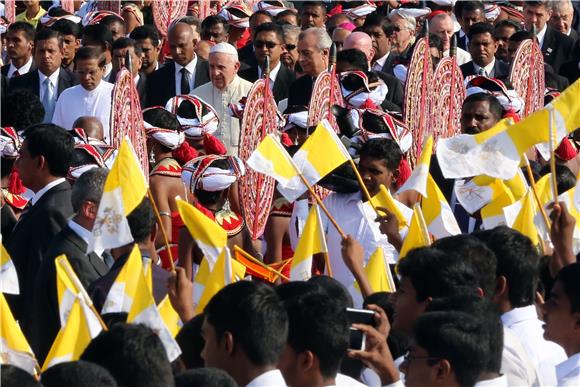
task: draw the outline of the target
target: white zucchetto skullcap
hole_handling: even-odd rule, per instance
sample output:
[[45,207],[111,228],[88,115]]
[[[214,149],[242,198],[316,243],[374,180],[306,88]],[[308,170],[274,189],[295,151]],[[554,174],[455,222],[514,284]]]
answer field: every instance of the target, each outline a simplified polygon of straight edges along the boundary
[[221,42],[213,46],[210,50],[210,54],[217,53],[221,53],[231,55],[235,57],[236,61],[238,60],[238,53],[236,49],[233,45],[230,44],[225,42]]

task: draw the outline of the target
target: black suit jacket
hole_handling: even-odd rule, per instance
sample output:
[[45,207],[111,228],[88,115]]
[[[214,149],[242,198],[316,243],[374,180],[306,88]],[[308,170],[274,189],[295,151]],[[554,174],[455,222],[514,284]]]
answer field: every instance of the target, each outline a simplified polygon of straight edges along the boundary
[[457,40],[457,47],[463,49],[463,50],[468,51],[468,47],[467,36],[465,33],[461,38],[460,35],[460,31],[458,31],[453,34],[456,36]]
[[393,70],[395,60],[399,57],[395,53],[391,52],[388,56],[381,70],[381,72],[392,75],[394,75]]
[[388,88],[388,92],[384,100],[381,104],[381,106],[384,110],[401,112],[403,107],[404,99],[404,90],[400,81],[394,76],[383,72],[373,71],[373,73],[377,75],[385,83]]
[[314,84],[314,79],[309,75],[304,75],[297,79],[291,84],[289,90],[288,103],[288,107],[297,105],[300,106],[309,106]]
[[[10,67],[10,63],[3,65],[0,70],[1,74],[7,77],[8,77],[8,72]],[[31,72],[37,69],[37,68],[33,59],[29,72]],[[26,74],[21,74],[21,76],[24,75]]]
[[[34,70],[15,78],[10,79],[9,90],[24,89],[30,90],[31,92],[40,97],[40,79],[38,71]],[[78,79],[75,74],[65,69],[61,68],[58,76],[57,95],[58,96],[66,89],[78,84]]]
[[570,34],[567,36],[575,43],[580,39],[580,35],[576,30],[572,29],[571,28]]
[[577,57],[576,59],[565,63],[561,66],[560,70],[560,74],[568,79],[570,85],[571,84],[573,83],[580,78],[579,60]]
[[[288,98],[289,90],[290,86],[295,79],[295,73],[287,68],[283,65],[281,65],[276,77],[272,90],[274,98],[277,103],[286,98]],[[240,77],[250,82],[255,82],[258,78],[258,70],[255,66],[254,68],[248,68],[238,73]]]
[[[176,96],[175,77],[175,62],[166,63],[166,64],[151,74],[150,75],[147,80],[146,91],[146,107],[157,106],[165,106],[168,100]],[[196,65],[194,85],[193,88],[200,86],[210,81],[209,74],[209,63],[198,56]]]
[[[509,76],[510,70],[509,65],[499,59],[495,59],[494,70],[494,78],[502,80],[507,80]],[[473,61],[470,61],[460,66],[460,68],[463,74],[464,78],[471,75],[478,75],[475,68]]]
[[250,43],[239,49],[238,50],[238,55],[241,65],[240,69],[245,70],[251,68],[256,68],[258,64],[255,55],[253,45],[250,41]]
[[546,63],[550,64],[556,73],[559,73],[562,64],[572,59],[571,57],[574,52],[574,43],[572,39],[564,34],[561,33],[548,26],[544,38],[542,48],[542,52]]
[[36,288],[32,313],[32,334],[29,339],[32,348],[38,360],[43,362],[60,328],[60,322],[56,278],[55,257],[65,254],[70,264],[85,289],[87,289],[91,283],[107,273],[108,268],[100,257],[94,253],[86,254],[87,243],[67,225],[53,238],[41,264],[36,280]]
[[52,239],[66,224],[69,218],[73,213],[71,202],[71,188],[69,183],[65,181],[47,191],[38,201],[22,214],[5,245],[7,250],[13,261],[17,271],[20,288],[20,295],[9,299],[15,318],[19,321],[27,338],[30,334],[30,323],[33,318],[30,312],[33,302],[36,285],[36,275]]

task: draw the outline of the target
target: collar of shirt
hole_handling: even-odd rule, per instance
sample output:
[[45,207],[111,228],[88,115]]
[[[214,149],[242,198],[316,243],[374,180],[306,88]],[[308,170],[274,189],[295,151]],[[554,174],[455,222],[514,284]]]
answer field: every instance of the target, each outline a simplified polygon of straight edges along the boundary
[[532,304],[528,306],[517,308],[512,309],[512,310],[505,313],[501,316],[502,323],[506,326],[509,327],[519,322],[527,320],[537,320],[538,317],[535,305]]
[[[487,75],[487,76],[492,77],[495,75],[494,72],[495,61],[496,61],[494,57],[491,62],[483,68],[485,71]],[[475,69],[476,73],[479,73],[479,71],[482,67],[473,62]]]
[[546,23],[543,29],[538,32],[537,31],[536,38],[541,49],[543,47],[543,43],[547,29],[547,23]]
[[134,78],[134,84],[136,87],[140,79],[140,75],[138,73]]
[[83,227],[71,219],[68,223],[68,226],[88,245],[92,237],[91,231],[88,230]]
[[561,363],[556,366],[556,374],[559,385],[563,378],[570,377],[573,372],[576,376],[580,374],[580,353],[571,356],[565,361]]
[[175,62],[175,72],[176,78],[180,75],[181,69],[185,67],[191,75],[195,74],[195,71],[197,63],[197,55],[195,55],[192,61],[189,62],[186,66],[182,66]]
[[21,20],[28,22],[30,24],[34,24],[34,23],[39,21],[41,17],[45,15],[48,12],[41,7],[40,8],[37,14],[31,18],[26,17],[26,11],[22,12],[16,19],[16,21]]
[[501,375],[501,376],[491,379],[480,381],[479,381],[473,386],[476,387],[507,387],[508,385],[508,381],[506,376],[505,375]]
[[65,178],[60,178],[51,182],[44,187],[42,189],[35,193],[31,200],[32,205],[35,205],[42,196],[48,191],[52,188],[64,182],[65,182]]
[[60,68],[59,68],[49,76],[48,77],[39,70],[38,71],[39,77],[39,81],[41,89],[42,91],[42,86],[46,78],[50,78],[50,83],[56,88],[58,85],[58,79],[60,71]]
[[24,75],[24,74],[28,73],[31,67],[33,59],[32,55],[27,62],[21,67],[17,69],[11,62],[10,67],[8,73],[8,78],[10,78],[15,71],[18,71],[20,75]]
[[[105,73],[103,77],[105,78],[109,76],[112,70],[112,63],[109,63],[105,65]],[[114,83],[114,80],[113,81]]]
[[383,67],[387,59],[390,54],[390,52],[387,52],[384,56],[376,60],[373,66],[373,69],[378,71],[382,70]]
[[[275,81],[278,73],[280,70],[281,66],[281,62],[279,61],[275,68],[270,71],[269,77],[271,82],[270,87],[271,88],[272,88]],[[258,68],[258,78],[262,78],[262,69],[259,65]]]
[[96,87],[92,90],[88,90],[84,88],[81,84],[77,85],[82,92],[86,93],[87,96],[91,96],[95,94],[99,93],[105,83],[109,83],[102,79]]
[[274,369],[266,372],[258,376],[246,385],[246,387],[274,386],[286,386],[286,383],[281,373],[278,369]]

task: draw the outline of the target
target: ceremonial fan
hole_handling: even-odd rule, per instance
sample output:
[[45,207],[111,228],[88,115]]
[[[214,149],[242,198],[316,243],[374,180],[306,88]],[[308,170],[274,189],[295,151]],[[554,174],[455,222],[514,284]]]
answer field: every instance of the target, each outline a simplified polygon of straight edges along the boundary
[[544,61],[541,49],[535,39],[529,39],[521,42],[517,50],[511,65],[509,80],[517,94],[524,99],[525,103],[523,118],[538,110],[542,109],[544,105],[544,91],[545,87],[544,72]]

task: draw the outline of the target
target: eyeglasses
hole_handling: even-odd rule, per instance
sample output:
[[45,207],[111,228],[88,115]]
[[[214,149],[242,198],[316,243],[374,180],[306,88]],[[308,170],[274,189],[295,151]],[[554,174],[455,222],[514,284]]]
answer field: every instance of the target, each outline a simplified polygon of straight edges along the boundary
[[411,356],[410,353],[407,353],[403,358],[405,363],[409,363],[414,360],[421,360],[436,361],[441,359],[439,357],[423,356]]
[[279,44],[273,42],[265,41],[256,41],[255,40],[254,45],[256,48],[261,48],[265,47],[269,49],[273,49],[275,47],[279,45]]
[[296,49],[297,46],[293,44],[285,44],[285,47],[287,51],[291,51],[295,49]]

